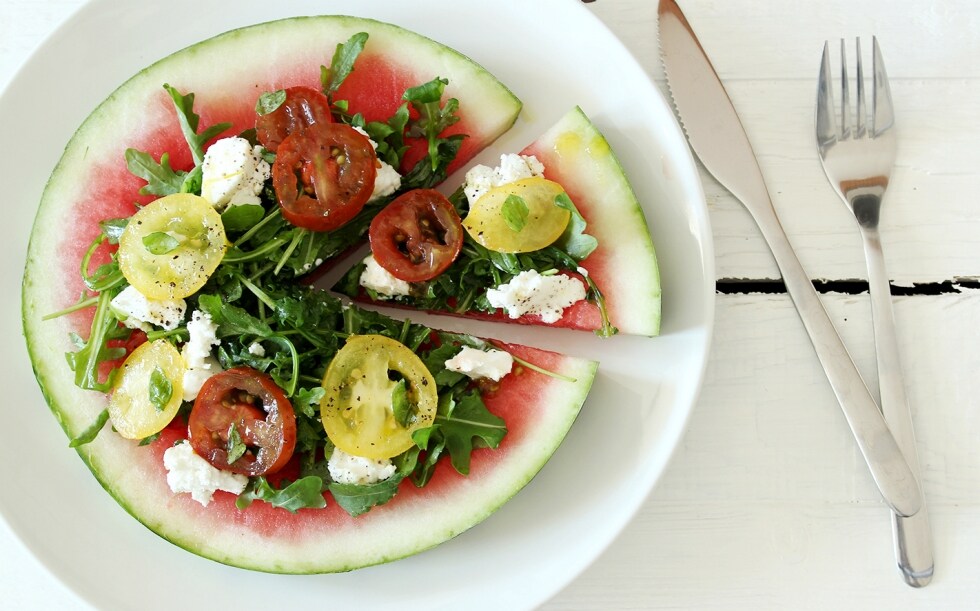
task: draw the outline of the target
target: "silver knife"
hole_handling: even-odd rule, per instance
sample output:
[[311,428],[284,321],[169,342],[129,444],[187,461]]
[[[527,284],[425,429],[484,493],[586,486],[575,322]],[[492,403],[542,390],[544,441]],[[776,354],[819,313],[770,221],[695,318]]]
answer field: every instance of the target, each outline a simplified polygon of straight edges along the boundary
[[754,153],[730,98],[692,29],[674,0],[659,0],[659,42],[670,93],[691,147],[707,170],[743,204],[753,217],[770,248],[787,288],[865,460],[886,504],[899,516],[913,516],[921,506],[920,490],[916,479],[821,302],[810,280],[798,259],[777,217]]

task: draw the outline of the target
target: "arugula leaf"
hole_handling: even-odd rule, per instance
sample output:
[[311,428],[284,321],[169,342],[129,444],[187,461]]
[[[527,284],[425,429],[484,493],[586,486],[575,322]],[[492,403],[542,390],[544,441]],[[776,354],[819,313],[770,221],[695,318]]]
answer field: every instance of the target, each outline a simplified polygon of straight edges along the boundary
[[275,111],[286,101],[286,93],[284,89],[275,91],[262,93],[257,100],[255,110],[258,115],[265,115]]
[[129,147],[125,152],[125,158],[128,170],[136,176],[145,180],[148,183],[139,190],[139,194],[164,196],[180,192],[187,173],[182,171],[175,171],[171,168],[168,153],[163,153],[158,164],[150,154]]
[[478,392],[471,392],[460,397],[449,413],[436,415],[435,425],[445,442],[445,447],[449,451],[453,467],[462,475],[468,474],[471,454],[475,443],[480,447],[496,448],[507,433],[505,421],[489,412]]
[[162,85],[173,101],[177,113],[177,117],[184,136],[190,148],[195,165],[199,166],[203,161],[204,154],[203,147],[206,142],[231,127],[232,123],[221,123],[213,125],[200,133],[197,132],[200,118],[193,110],[195,94],[191,93],[183,95],[176,89],[168,84]]
[[446,86],[449,80],[437,77],[429,82],[407,89],[402,99],[410,103],[419,114],[419,118],[412,122],[407,133],[414,137],[425,137],[428,141],[428,156],[430,160],[432,172],[436,172],[439,166],[441,154],[439,148],[444,139],[438,138],[441,132],[458,121],[460,117],[456,114],[459,105],[458,100],[454,98],[447,100],[444,106],[440,108],[440,102]]
[[247,450],[247,446],[243,441],[234,422],[229,425],[228,438],[226,446],[227,458],[227,463],[231,465],[243,456]]
[[163,232],[153,232],[143,237],[142,242],[147,251],[155,255],[164,255],[169,253],[176,249],[180,244],[179,240],[167,233]]
[[72,439],[69,444],[69,448],[75,448],[89,443],[93,441],[109,419],[109,414],[108,409],[103,409],[99,414],[94,422],[90,425],[76,437]]
[[245,309],[232,305],[223,303],[218,296],[206,294],[198,297],[198,304],[201,309],[207,312],[218,326],[217,337],[222,338],[235,335],[245,335],[263,337],[269,337],[273,335],[272,329],[265,323],[248,313]]
[[326,506],[326,501],[322,492],[323,482],[319,476],[307,476],[290,483],[286,487],[279,489],[274,488],[264,477],[259,476],[253,479],[248,488],[239,495],[236,501],[236,507],[241,510],[246,509],[253,501],[258,500],[266,502],[276,507],[285,509],[291,513],[296,513],[299,509],[308,508],[319,509]]
[[148,392],[150,402],[157,411],[163,411],[173,396],[173,385],[160,366],[156,366],[150,374]]
[[330,68],[321,66],[321,84],[325,95],[332,101],[332,97],[346,78],[354,69],[355,61],[363,49],[368,38],[368,34],[363,31],[352,36],[346,43],[338,44],[332,59]]
[[353,517],[359,516],[374,507],[388,502],[395,496],[403,477],[397,473],[390,478],[371,484],[364,485],[332,483],[327,487],[337,503]]
[[565,192],[555,198],[555,204],[560,207],[569,210],[571,214],[568,226],[555,244],[570,255],[577,261],[582,261],[592,253],[598,246],[597,238],[584,233],[586,226],[586,222],[569,197]]
[[509,228],[516,233],[521,232],[526,225],[529,214],[529,209],[525,200],[521,197],[515,194],[510,194],[506,198],[501,208],[502,217]]
[[399,106],[394,115],[386,122],[374,121],[366,123],[363,127],[373,141],[378,144],[376,151],[378,157],[396,169],[400,167],[403,155],[409,148],[404,142],[404,134],[410,118],[407,102]]
[[77,352],[70,352],[66,355],[70,367],[74,372],[74,381],[77,386],[85,390],[94,390],[102,392],[109,392],[117,369],[111,370],[103,383],[99,381],[99,367],[102,362],[121,357],[121,349],[111,349],[107,346],[107,342],[111,337],[111,330],[117,328],[118,320],[111,311],[109,305],[114,292],[107,290],[100,293],[92,324],[89,338]]
[[310,418],[315,418],[319,409],[320,403],[326,392],[322,386],[300,389],[294,396],[291,401],[295,410]]

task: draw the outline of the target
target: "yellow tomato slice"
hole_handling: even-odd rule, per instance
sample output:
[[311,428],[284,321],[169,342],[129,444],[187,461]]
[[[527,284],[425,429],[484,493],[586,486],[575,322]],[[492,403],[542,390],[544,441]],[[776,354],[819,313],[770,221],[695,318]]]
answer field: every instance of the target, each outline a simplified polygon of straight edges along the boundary
[[499,252],[512,253],[530,252],[549,246],[561,236],[568,224],[570,217],[570,211],[556,204],[556,198],[563,194],[564,190],[559,184],[541,177],[532,177],[492,188],[477,200],[463,221],[463,226],[476,241],[488,249]]
[[167,196],[151,202],[131,217],[120,239],[118,258],[120,268],[127,281],[149,299],[171,300],[190,296],[202,287],[221,261],[229,245],[220,216],[206,199],[196,195],[182,193]]
[[321,401],[321,418],[326,433],[335,446],[348,454],[374,459],[386,459],[402,453],[414,445],[412,434],[415,430],[429,426],[434,422],[438,400],[435,380],[420,358],[400,342],[381,335],[351,336],[333,358],[323,378],[324,397]]
[[129,355],[115,379],[108,406],[109,415],[113,426],[120,435],[129,439],[141,439],[159,432],[171,422],[181,405],[183,394],[183,378],[186,366],[178,350],[168,341],[160,339],[142,344]]

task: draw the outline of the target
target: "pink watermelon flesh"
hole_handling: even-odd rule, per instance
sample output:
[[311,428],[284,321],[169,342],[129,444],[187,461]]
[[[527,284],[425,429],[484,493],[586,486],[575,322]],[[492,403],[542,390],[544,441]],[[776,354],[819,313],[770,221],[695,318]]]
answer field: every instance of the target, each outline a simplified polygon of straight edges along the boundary
[[[105,396],[75,387],[63,353],[73,349],[68,333],[87,335],[92,313],[89,309],[45,322],[41,317],[72,304],[83,289],[77,266],[103,219],[131,216],[134,203],[151,199],[136,195],[143,183],[126,170],[123,153],[129,146],[152,154],[157,160],[166,151],[175,169],[189,169],[191,161],[163,82],[196,95],[195,106],[203,128],[217,122],[232,121],[231,135],[253,125],[255,100],[260,93],[298,84],[317,86],[320,63],[328,62],[335,46],[357,31],[368,31],[382,54],[368,57],[340,92],[370,118],[383,118],[397,106],[404,87],[442,76],[451,78],[447,94],[460,99],[463,120],[453,128],[470,134],[456,164],[462,164],[512,124],[521,104],[486,72],[451,50],[394,26],[356,18],[325,17],[288,20],[247,28],[209,40],[157,63],[127,82],[89,117],[69,144],[46,189],[32,233],[23,285],[24,330],[37,378],[52,411],[70,438],[78,436],[106,406]],[[219,491],[206,509],[186,495],[174,495],[167,486],[161,453],[185,432],[178,425],[165,430],[160,441],[143,448],[106,430],[77,451],[101,483],[125,509],[159,535],[195,553],[228,564],[271,572],[306,573],[342,571],[396,559],[435,546],[483,520],[528,482],[554,452],[581,408],[594,376],[596,363],[509,344],[505,348],[529,362],[577,380],[569,382],[518,369],[485,399],[489,409],[506,420],[510,431],[499,449],[474,451],[470,476],[458,476],[449,464],[440,465],[431,483],[421,491],[406,482],[393,502],[353,519],[331,502],[327,510],[302,510],[295,515],[256,501],[245,512],[235,509],[233,496]],[[228,72],[227,66],[226,57],[235,57],[240,65]],[[440,73],[425,72],[425,57]],[[109,255],[103,252],[92,261],[92,269]],[[280,43],[271,48],[263,43],[272,39]]]

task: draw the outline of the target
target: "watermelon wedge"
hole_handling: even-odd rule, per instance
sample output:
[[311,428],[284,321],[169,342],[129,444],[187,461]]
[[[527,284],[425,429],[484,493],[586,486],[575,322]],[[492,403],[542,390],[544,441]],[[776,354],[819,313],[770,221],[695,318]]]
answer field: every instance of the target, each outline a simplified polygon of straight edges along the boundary
[[[131,215],[133,201],[146,202],[151,198],[136,194],[144,182],[128,173],[123,153],[130,146],[158,158],[167,152],[175,170],[192,164],[163,83],[193,94],[202,126],[230,120],[232,134],[252,126],[257,95],[294,84],[318,87],[319,65],[328,63],[336,45],[358,32],[368,32],[370,43],[338,93],[369,120],[387,117],[399,104],[404,89],[439,76],[450,80],[446,95],[459,99],[461,120],[449,129],[468,134],[454,164],[461,165],[513,124],[521,103],[485,70],[458,53],[421,36],[382,22],[347,17],[310,17],[285,20],[232,31],[174,54],[133,77],[101,104],[75,133],[46,187],[31,236],[22,293],[24,331],[35,373],[51,410],[69,438],[77,438],[105,410],[106,396],[76,387],[64,355],[77,349],[71,337],[86,336],[92,322],[92,307],[47,320],[43,317],[72,305],[85,290],[77,270],[102,220]],[[404,480],[394,500],[354,519],[334,503],[324,510],[301,509],[295,514],[259,501],[238,510],[233,494],[218,492],[208,507],[169,490],[161,454],[184,434],[177,427],[165,429],[157,440],[144,447],[105,430],[77,452],[103,486],[129,513],[162,537],[197,554],[224,563],[268,572],[311,573],[344,571],[401,558],[439,544],[483,520],[531,480],[557,448],[580,410],[597,369],[594,362],[516,345],[504,345],[513,355],[561,377],[552,377],[520,367],[482,395],[487,408],[505,420],[509,432],[496,450],[475,449],[467,478],[441,463],[423,490]]]
[[[575,107],[520,153],[535,156],[544,165],[544,177],[562,185],[587,223],[585,232],[598,240],[598,247],[575,268],[559,270],[583,281],[586,274],[601,291],[609,321],[620,333],[653,336],[659,334],[661,314],[661,292],[658,263],[645,217],[622,167],[603,135],[579,107]],[[473,306],[458,309],[458,300],[442,300],[400,294],[393,300],[382,297],[387,305],[443,312],[470,318],[594,331],[602,329],[601,308],[593,301],[579,301],[564,309],[559,320],[551,323],[542,321],[541,315],[527,314],[511,319],[504,310],[486,311]],[[356,266],[335,288],[361,301],[372,301],[372,297],[357,284],[360,266]],[[453,267],[459,270],[469,270],[472,259],[465,248]],[[508,273],[506,266],[498,266],[501,273]],[[453,268],[446,272],[452,276]]]

